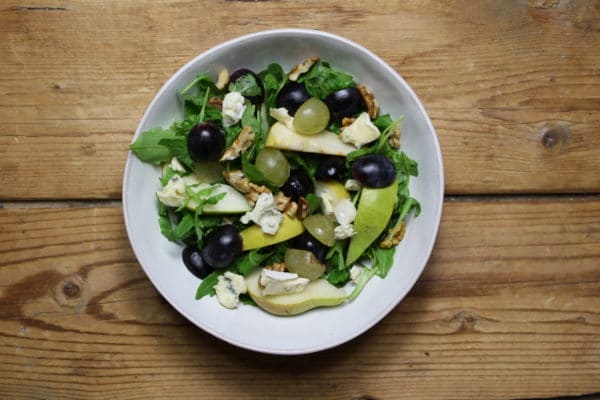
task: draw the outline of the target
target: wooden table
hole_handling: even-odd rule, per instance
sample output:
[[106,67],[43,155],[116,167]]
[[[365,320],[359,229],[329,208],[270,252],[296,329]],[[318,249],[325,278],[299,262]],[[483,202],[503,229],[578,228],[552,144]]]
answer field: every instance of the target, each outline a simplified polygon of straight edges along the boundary
[[[600,391],[600,2],[592,0],[470,1],[187,1],[100,1],[4,0],[0,8],[0,399],[286,398],[291,399],[514,399],[574,396],[590,399]],[[125,234],[120,200],[123,169],[129,142],[145,107],[166,79],[192,57],[222,41],[250,32],[281,27],[316,28],[345,36],[375,51],[407,80],[427,107],[441,142],[446,174],[446,199],[438,242],[428,266],[409,296],[373,329],[347,344],[318,354],[293,357],[269,356],[234,348],[196,328],[162,300],[136,261]]]

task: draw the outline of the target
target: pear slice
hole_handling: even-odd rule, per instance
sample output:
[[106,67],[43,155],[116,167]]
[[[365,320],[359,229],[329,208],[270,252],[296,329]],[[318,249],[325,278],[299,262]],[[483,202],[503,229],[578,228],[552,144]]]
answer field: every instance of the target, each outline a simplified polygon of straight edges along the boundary
[[384,230],[388,223],[397,200],[397,191],[398,183],[396,179],[392,184],[383,188],[372,188],[364,187],[361,193],[358,205],[354,228],[357,233],[351,238],[347,253],[346,264],[348,266],[352,265]]
[[269,246],[292,238],[301,234],[305,229],[302,221],[296,218],[289,217],[287,214],[283,214],[283,219],[275,235],[266,234],[261,230],[260,226],[256,225],[251,226],[241,231],[240,234],[242,238],[243,246],[243,251]]
[[315,181],[315,194],[321,197],[325,194],[331,198],[332,204],[334,206],[338,204],[341,200],[346,199],[350,200],[351,198],[350,194],[345,188],[343,184],[337,181],[332,180],[328,181]]
[[346,299],[346,294],[343,290],[332,285],[324,279],[319,279],[309,282],[303,291],[297,293],[293,293],[277,295],[263,295],[262,290],[258,284],[261,273],[260,268],[246,277],[246,284],[249,295],[256,304],[269,313],[282,316],[287,316],[296,315],[317,307],[324,307],[335,306],[343,303]]
[[355,147],[345,143],[334,133],[325,130],[319,133],[312,135],[302,135],[290,129],[281,122],[275,122],[270,129],[266,141],[265,146],[286,150],[344,156],[357,149]]
[[[202,183],[192,189],[196,192],[214,185],[215,189],[210,193],[210,197],[225,193],[225,196],[215,204],[206,204],[201,211],[206,214],[237,214],[249,211],[251,207],[244,196],[231,186],[224,184],[217,184],[211,185]],[[190,200],[187,204],[187,208],[191,210],[195,210],[197,206],[196,202],[194,200]]]

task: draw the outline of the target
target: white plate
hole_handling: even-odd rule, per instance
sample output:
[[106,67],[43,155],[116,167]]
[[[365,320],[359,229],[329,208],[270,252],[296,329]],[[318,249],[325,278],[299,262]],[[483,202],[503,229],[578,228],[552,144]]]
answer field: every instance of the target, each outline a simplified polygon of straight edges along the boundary
[[356,81],[369,86],[380,104],[383,113],[389,113],[395,118],[403,114],[401,149],[419,163],[419,177],[411,179],[410,194],[421,202],[422,214],[408,223],[405,238],[398,247],[393,268],[385,279],[373,278],[354,302],[331,308],[316,309],[295,317],[279,317],[271,315],[256,307],[241,305],[238,309],[230,310],[221,307],[213,296],[196,301],[194,297],[199,281],[188,272],[181,262],[181,247],[168,241],[160,234],[154,193],[159,189],[159,168],[143,163],[130,153],[125,168],[123,187],[123,205],[126,229],[137,259],[156,288],[181,314],[202,329],[223,340],[240,347],[266,353],[281,354],[298,354],[315,352],[339,345],[363,333],[387,315],[405,296],[423,271],[432,250],[440,222],[444,188],[442,158],[436,134],[424,108],[407,83],[388,65],[368,50],[344,38],[319,31],[286,29],[260,32],[235,39],[217,46],[196,57],[173,75],[158,92],[141,119],[133,140],[142,132],[156,126],[168,127],[174,119],[182,119],[182,107],[176,92],[185,87],[200,71],[215,77],[224,66],[231,71],[244,66],[258,72],[273,62],[281,64],[285,70],[315,54],[355,76]]

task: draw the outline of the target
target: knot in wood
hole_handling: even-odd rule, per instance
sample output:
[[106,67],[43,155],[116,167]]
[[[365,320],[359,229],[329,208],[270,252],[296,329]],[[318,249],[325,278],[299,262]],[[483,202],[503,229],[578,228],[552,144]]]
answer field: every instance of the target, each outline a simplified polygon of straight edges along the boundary
[[64,283],[62,291],[67,298],[75,298],[79,297],[81,291],[79,286],[70,280],[69,280]]
[[559,125],[553,125],[551,126],[543,126],[538,132],[536,136],[544,149],[552,153],[560,153],[566,151],[569,143],[571,134],[570,130],[567,126]]

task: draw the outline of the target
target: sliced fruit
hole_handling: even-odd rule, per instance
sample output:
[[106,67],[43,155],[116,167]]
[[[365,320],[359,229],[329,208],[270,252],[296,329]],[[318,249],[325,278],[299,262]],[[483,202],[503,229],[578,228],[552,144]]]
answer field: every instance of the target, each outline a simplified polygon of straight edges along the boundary
[[303,221],[304,226],[309,233],[323,244],[330,247],[334,245],[336,240],[334,236],[334,225],[332,221],[323,214],[314,214],[306,217]]
[[337,181],[330,180],[328,181],[316,181],[315,186],[315,194],[321,197],[325,193],[330,197],[333,207],[340,201],[344,199],[350,200],[351,198],[350,194],[345,188],[343,184]]
[[243,246],[242,250],[244,251],[268,246],[285,241],[301,234],[305,230],[301,220],[289,217],[287,214],[283,214],[283,219],[276,234],[274,235],[265,234],[258,225],[251,226],[241,231]]
[[267,296],[262,294],[262,291],[258,283],[261,273],[260,269],[255,271],[246,278],[246,283],[249,295],[255,303],[266,311],[273,314],[282,316],[291,315],[296,315],[317,307],[322,307],[335,306],[343,303],[347,297],[343,290],[332,285],[324,279],[319,279],[309,282],[303,292],[278,295],[273,295]]
[[280,122],[276,122],[271,127],[268,134],[265,145],[271,147],[280,149],[304,152],[345,156],[352,151],[356,150],[356,147],[347,144],[341,141],[337,134],[325,130],[319,133],[308,136],[297,133]]
[[311,251],[298,249],[289,248],[285,251],[284,262],[289,272],[295,273],[299,276],[311,280],[315,280],[321,277],[325,271],[326,266],[317,260],[315,256]]
[[199,183],[213,183],[217,182],[222,179],[222,165],[218,162],[195,162],[193,166],[193,170]]
[[358,205],[356,218],[354,222],[354,228],[357,234],[352,237],[349,244],[346,261],[346,265],[349,266],[353,264],[382,232],[385,228],[390,218],[397,199],[397,179],[392,184],[383,188],[370,188],[364,187],[361,193]]
[[[224,193],[226,194],[220,201],[215,204],[208,204],[203,207],[203,213],[210,214],[234,214],[243,213],[249,211],[251,208],[246,199],[242,194],[229,185],[221,184],[210,185],[204,183],[194,187],[193,190],[197,192],[211,186],[215,186],[215,189],[210,193],[210,197]],[[194,200],[190,200],[187,205],[190,210],[195,210],[197,206],[196,202]]]

